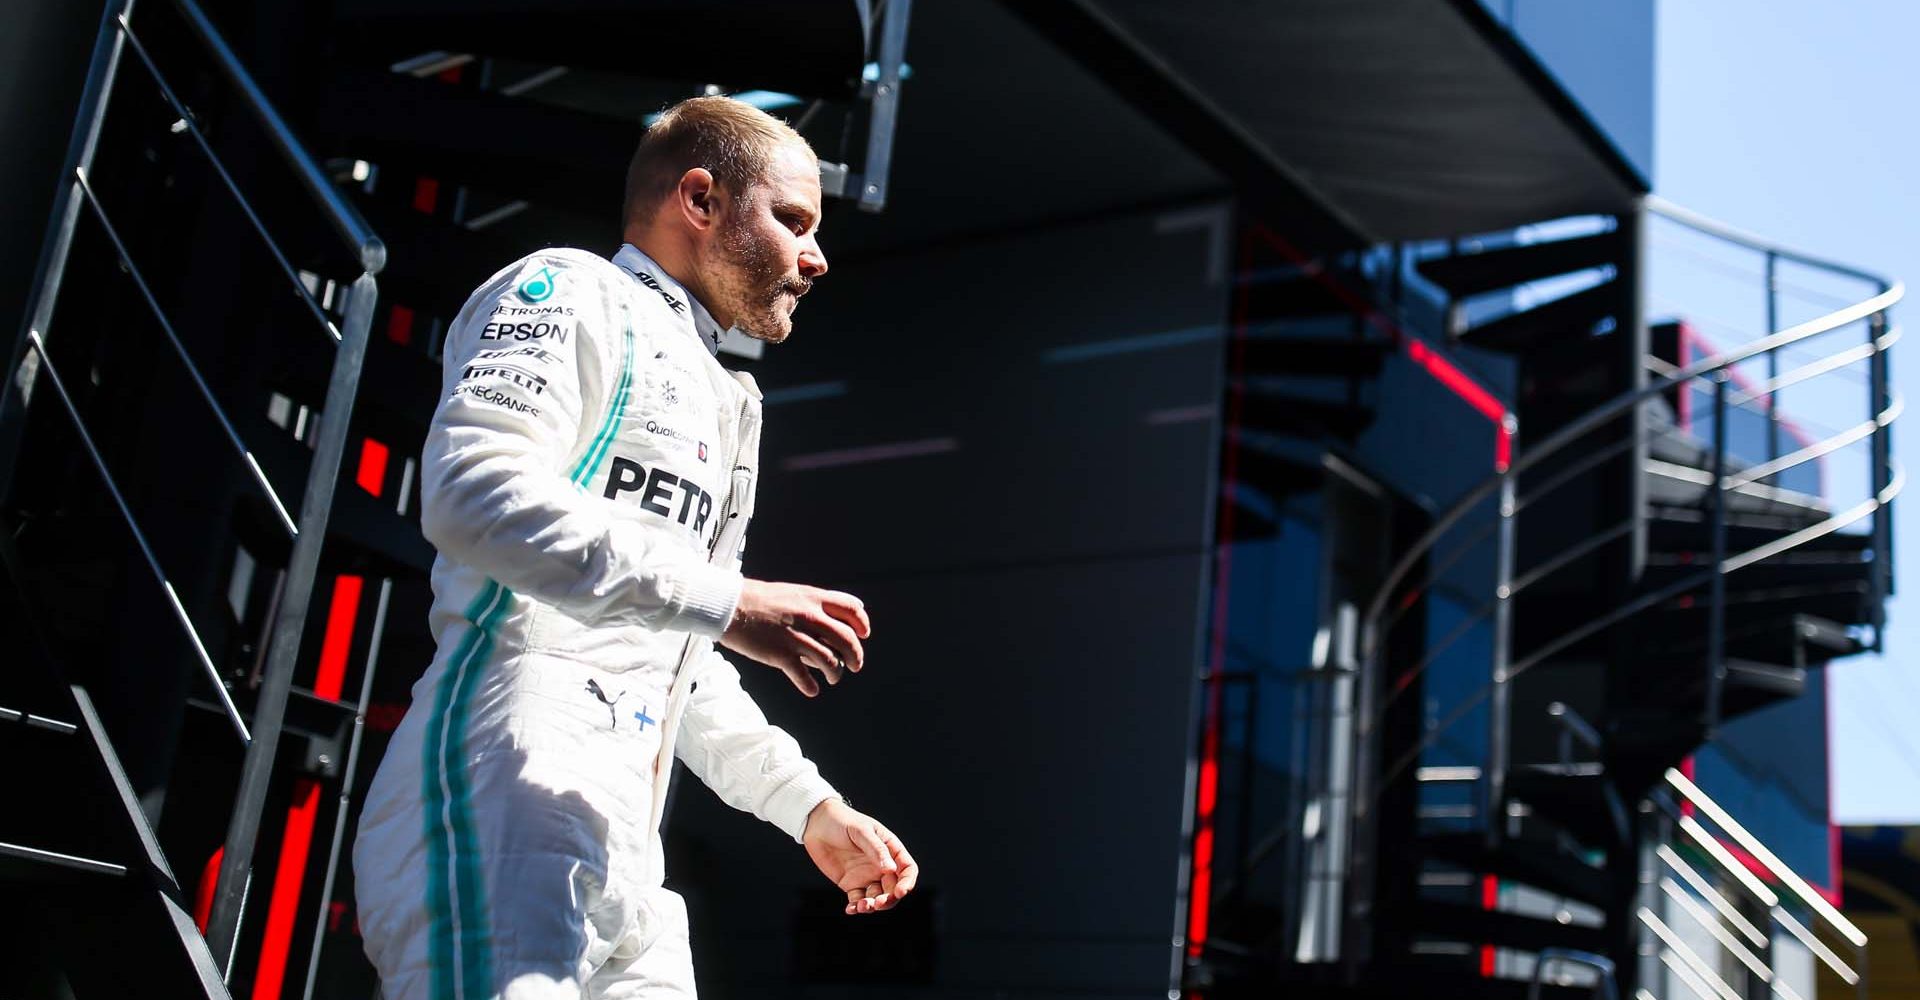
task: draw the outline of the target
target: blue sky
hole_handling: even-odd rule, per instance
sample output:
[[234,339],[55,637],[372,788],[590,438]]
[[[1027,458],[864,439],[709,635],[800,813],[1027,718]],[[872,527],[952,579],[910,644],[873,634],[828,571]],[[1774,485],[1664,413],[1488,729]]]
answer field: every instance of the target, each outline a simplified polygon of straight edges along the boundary
[[[1907,0],[1852,0],[1837,4],[1781,0],[1658,0],[1655,192],[1668,200],[1796,248],[1920,284],[1920,108],[1913,40],[1920,37],[1920,5]],[[1920,547],[1920,485],[1895,505],[1896,571],[1908,594],[1894,600],[1885,657],[1860,657],[1838,663],[1831,678],[1836,818],[1842,822],[1920,822]],[[1907,397],[1920,404],[1920,288],[1894,313],[1914,332],[1892,355],[1896,384]],[[1896,459],[1920,473],[1920,408],[1895,433]],[[1860,419],[1812,396],[1782,405],[1833,427]]]

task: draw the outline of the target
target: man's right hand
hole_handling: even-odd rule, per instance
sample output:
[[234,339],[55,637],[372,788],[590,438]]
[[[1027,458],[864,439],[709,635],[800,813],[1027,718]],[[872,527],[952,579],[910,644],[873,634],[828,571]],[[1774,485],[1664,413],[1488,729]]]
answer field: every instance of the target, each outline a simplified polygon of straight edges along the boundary
[[858,672],[865,663],[861,640],[870,635],[870,623],[862,602],[853,595],[796,584],[775,583],[746,579],[731,623],[719,642],[728,649],[784,672],[804,696],[815,697],[821,689],[811,670],[820,671],[830,684],[837,684],[847,670]]

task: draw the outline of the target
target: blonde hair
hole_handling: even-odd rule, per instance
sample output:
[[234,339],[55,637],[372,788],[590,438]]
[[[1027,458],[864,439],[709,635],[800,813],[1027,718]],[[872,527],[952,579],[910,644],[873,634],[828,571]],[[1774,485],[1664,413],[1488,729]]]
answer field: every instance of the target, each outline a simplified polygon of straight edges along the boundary
[[784,145],[792,143],[813,153],[804,138],[786,123],[746,103],[724,96],[690,98],[665,109],[644,135],[628,168],[622,219],[646,221],[688,170],[701,166],[714,175],[717,185],[736,195],[744,194],[753,184],[765,178],[774,152]]

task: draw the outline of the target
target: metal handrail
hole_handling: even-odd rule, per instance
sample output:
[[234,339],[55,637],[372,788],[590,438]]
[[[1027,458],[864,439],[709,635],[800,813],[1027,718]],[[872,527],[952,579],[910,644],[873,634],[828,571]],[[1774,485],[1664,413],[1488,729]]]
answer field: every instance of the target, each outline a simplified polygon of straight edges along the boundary
[[173,0],[176,7],[227,80],[244,98],[242,103],[264,129],[271,145],[288,165],[312,201],[324,212],[332,229],[366,274],[378,275],[387,261],[385,245],[294,133],[195,0]]
[[[22,330],[9,359],[11,367],[35,360],[53,385],[189,637],[246,749],[205,938],[224,975],[231,977],[256,842],[339,475],[378,292],[375,276],[386,264],[385,246],[293,133],[195,0],[174,0],[174,7],[288,166],[362,271],[345,295],[344,319],[338,328],[313,299],[272,234],[131,27],[135,0],[117,0],[103,14],[74,131]],[[190,620],[149,547],[47,353],[45,341],[58,300],[83,204],[91,202],[160,322],[172,337],[170,325],[88,186],[123,53],[131,48],[227,190],[324,330],[338,342],[322,408],[325,417],[313,445],[297,523],[290,523],[276,495],[272,498],[293,538],[270,629],[262,678],[249,733]],[[272,490],[183,349],[187,368],[258,481]],[[0,407],[6,406],[15,381],[11,375],[0,383]]]
[[[1748,394],[1743,402],[1867,357],[1884,376],[1883,354],[1898,338],[1898,331],[1885,329],[1884,310],[1903,296],[1903,286],[1838,264],[1835,271],[1873,282],[1881,291],[1870,298],[1691,364],[1666,366],[1660,379],[1617,395],[1520,454],[1506,468],[1475,485],[1442,513],[1391,568],[1367,607],[1361,639],[1363,658],[1377,657],[1391,627],[1414,603],[1405,599],[1386,612],[1407,577],[1453,531],[1496,492],[1500,494],[1498,532],[1477,532],[1444,562],[1451,565],[1491,534],[1501,539],[1500,580],[1492,599],[1472,610],[1441,645],[1459,639],[1471,625],[1493,618],[1496,662],[1490,684],[1470,696],[1412,748],[1386,769],[1376,787],[1383,791],[1439,735],[1522,672],[1565,648],[1643,611],[1706,583],[1716,592],[1709,608],[1716,620],[1723,618],[1722,577],[1882,510],[1905,483],[1897,471],[1887,483],[1876,470],[1874,495],[1858,506],[1784,538],[1729,557],[1723,550],[1724,493],[1730,488],[1742,492],[1769,489],[1756,482],[1871,436],[1878,456],[1884,448],[1882,429],[1900,414],[1899,401],[1876,396],[1878,410],[1862,425],[1729,478],[1724,468],[1724,420],[1727,373],[1732,367],[1871,317],[1875,334],[1869,343],[1842,353],[1845,360],[1816,362]],[[1711,491],[1715,537],[1711,570],[1640,596],[1509,663],[1511,600],[1520,590],[1622,536],[1612,529],[1601,540],[1585,539],[1516,577],[1511,569],[1511,522],[1519,511],[1604,463],[1587,455],[1523,498],[1515,494],[1517,476],[1640,406],[1706,375],[1714,378],[1716,402],[1715,467],[1702,481]],[[1706,224],[1702,231],[1817,267],[1831,263],[1780,248],[1728,227]],[[1356,734],[1365,739],[1409,685],[1407,676],[1357,721]],[[1594,450],[1609,459],[1644,440],[1674,431],[1669,427],[1626,435],[1626,448],[1611,444]],[[1709,722],[1718,719],[1719,644],[1712,644]],[[1650,207],[1686,225],[1706,221],[1656,202]],[[1431,647],[1410,672],[1417,677],[1439,655]],[[1355,808],[1365,811],[1372,796],[1359,796]],[[1876,540],[1884,532],[1876,515]]]
[[110,220],[83,171],[76,171],[75,179],[79,189],[112,243],[119,258],[158,322],[167,340],[252,477],[274,509],[275,513],[289,537],[298,537],[298,528],[279,495],[219,402],[173,326],[116,228]]
[[[1752,343],[1679,368],[1674,374],[1639,388],[1628,390],[1595,408],[1517,456],[1508,468],[1479,482],[1443,513],[1389,571],[1368,608],[1364,621],[1376,621],[1394,592],[1439,538],[1509,480],[1641,404],[1704,375],[1724,371],[1744,361],[1838,329],[1884,310],[1904,297],[1904,286],[1896,281],[1871,298],[1760,339]],[[1363,655],[1371,655],[1384,637],[1378,634],[1363,634]]]
[[70,417],[75,432],[127,526],[146,563],[166,597],[170,610],[181,626],[194,651],[196,659],[219,697],[222,710],[243,744],[251,744],[252,738],[192,620],[173,587],[110,470],[37,331],[29,331],[29,342],[63,407]]
[[1671,768],[1665,772],[1665,782],[1724,830],[1775,879],[1787,887],[1804,903],[1852,944],[1859,946],[1867,944],[1866,935],[1744,827],[1679,771]]
[[1565,948],[1550,947],[1541,949],[1537,957],[1534,976],[1528,988],[1528,1000],[1538,1000],[1545,981],[1547,969],[1554,963],[1581,965],[1593,969],[1598,977],[1597,992],[1602,1000],[1617,1000],[1618,994],[1615,964],[1611,959],[1591,952]]
[[128,15],[124,13],[117,18],[119,30],[148,71],[164,98],[178,117],[178,126],[194,139],[208,163],[238,206],[290,284],[296,295],[327,334],[337,342],[341,335],[323,308],[306,287],[283,250],[273,238],[261,216],[225,167],[197,122],[192,111],[177,95],[152,57],[132,29]]
[[1883,277],[1847,264],[1805,253],[1703,215],[1654,195],[1646,195],[1643,203],[1648,210],[1693,229],[1761,253],[1854,278],[1886,288],[1890,283]]
[[[1728,879],[1767,912],[1767,921],[1792,935],[1843,982],[1864,994],[1867,937],[1715,802],[1677,770],[1668,769],[1664,778],[1669,790],[1657,790],[1648,801],[1709,858]],[[1666,842],[1656,846],[1656,855],[1749,941],[1760,948],[1767,948],[1768,936],[1746,918]],[[1781,896],[1701,823],[1694,812],[1710,820],[1747,854],[1766,876],[1791,891],[1792,895],[1855,951],[1855,964],[1849,964],[1810,928],[1785,909]],[[1661,888],[1739,960],[1777,989],[1790,994],[1773,969],[1766,967],[1732,936],[1673,885],[1663,884]]]

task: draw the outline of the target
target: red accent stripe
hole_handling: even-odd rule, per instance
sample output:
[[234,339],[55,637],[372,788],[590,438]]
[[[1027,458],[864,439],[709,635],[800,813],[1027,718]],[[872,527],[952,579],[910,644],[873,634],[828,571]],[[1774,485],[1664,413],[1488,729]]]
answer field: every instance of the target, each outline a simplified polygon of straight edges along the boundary
[[441,71],[436,76],[438,80],[448,83],[457,83],[461,80],[463,73],[464,65],[457,65]]
[[260,959],[254,981],[253,1000],[280,1000],[319,803],[319,783],[303,777],[296,782],[276,872]]
[[412,204],[413,209],[426,215],[434,212],[437,205],[439,183],[437,179],[429,177],[418,177],[416,181]]
[[1489,392],[1475,383],[1461,370],[1422,341],[1409,339],[1407,345],[1409,357],[1424,368],[1437,380],[1484,416],[1496,422],[1502,421],[1506,413],[1505,407]]
[[378,497],[382,495],[390,450],[384,443],[371,438],[363,439],[362,450],[356,474],[356,483],[369,494]]
[[390,341],[403,345],[410,344],[415,314],[411,308],[396,304],[391,307],[387,335]]
[[[1488,875],[1482,877],[1481,890],[1481,903],[1483,910],[1490,911],[1497,910],[1499,901],[1499,883],[1497,877]],[[1480,974],[1484,977],[1493,977],[1497,971],[1497,949],[1492,945],[1483,945],[1480,951]]]
[[[1220,674],[1224,667],[1227,634],[1239,437],[1244,405],[1244,378],[1237,377],[1244,371],[1247,299],[1244,280],[1235,302],[1231,370],[1236,377],[1231,380],[1227,407],[1219,512],[1216,527],[1216,565],[1207,686],[1188,906],[1187,954],[1196,959],[1202,954],[1209,930],[1213,849],[1213,809],[1216,804],[1223,687]],[[1251,241],[1243,231],[1240,250],[1241,275],[1250,272]]]
[[337,576],[327,622],[313,691],[322,698],[338,701],[342,689],[358,610],[363,590],[363,578],[353,575]]
[[1507,426],[1507,409],[1498,399],[1424,341],[1408,333],[1354,292],[1325,273],[1322,267],[1265,225],[1255,222],[1251,228],[1283,256],[1341,300],[1346,306],[1406,350],[1411,360],[1419,364],[1444,386],[1496,425],[1495,471],[1504,471],[1511,462],[1512,436]]
[[211,910],[217,890],[219,872],[224,853],[224,846],[216,849],[203,867],[195,897],[194,919],[197,926],[204,935],[210,920]]

